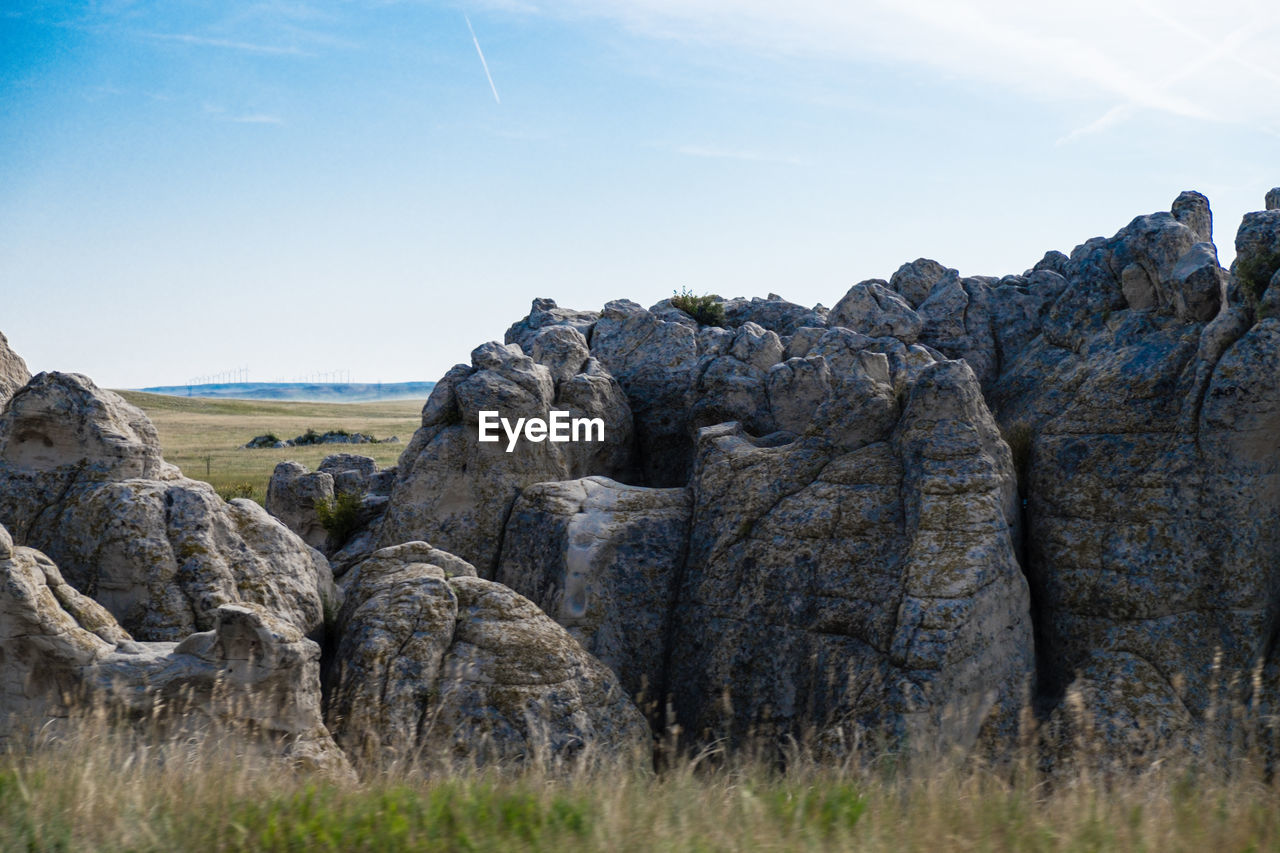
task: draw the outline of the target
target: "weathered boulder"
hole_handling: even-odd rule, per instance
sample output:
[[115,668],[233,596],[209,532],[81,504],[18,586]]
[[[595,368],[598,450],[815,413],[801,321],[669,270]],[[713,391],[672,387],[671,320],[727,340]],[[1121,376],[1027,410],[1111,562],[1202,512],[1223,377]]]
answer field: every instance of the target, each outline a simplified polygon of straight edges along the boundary
[[737,328],[749,322],[784,337],[792,335],[801,327],[825,327],[828,310],[820,305],[810,308],[790,302],[775,294],[770,294],[765,300],[757,297],[749,300],[741,297],[728,300],[723,303],[726,321],[728,327]]
[[1209,201],[1203,194],[1193,191],[1183,191],[1173,202],[1171,209],[1174,218],[1191,230],[1196,243],[1213,243],[1213,221]]
[[1018,518],[1013,466],[970,369],[961,362],[930,363],[907,378],[903,405],[890,382],[884,353],[831,373],[833,386],[798,439],[754,439],[734,423],[704,428],[699,438],[689,550],[677,605],[666,685],[680,726],[696,738],[811,737],[832,746],[858,725],[914,734],[929,731],[951,744],[972,744],[982,731],[993,736],[1011,732],[1033,668],[1027,588],[1013,551]]
[[423,542],[412,542],[378,551],[348,574],[345,602],[338,620],[340,641],[332,671],[328,718],[338,744],[361,761],[427,757],[459,758],[471,763],[537,759],[557,762],[585,755],[594,759],[648,757],[650,730],[611,672],[531,602],[501,584],[477,578],[468,564]]
[[311,547],[323,550],[329,535],[320,520],[316,506],[332,503],[335,493],[334,480],[331,474],[322,471],[311,472],[302,464],[291,461],[277,463],[268,484],[265,505],[267,511],[300,537]]
[[773,432],[776,427],[769,405],[766,383],[769,370],[780,361],[784,348],[778,335],[752,322],[746,322],[729,335],[700,335],[700,354],[693,400],[689,413],[689,429],[696,430],[703,426],[734,420],[742,422],[747,430],[759,436]]
[[1194,245],[1179,261],[1172,272],[1170,280],[1173,292],[1173,306],[1176,317],[1183,322],[1207,322],[1215,317],[1225,297],[1227,274],[1219,264],[1215,247],[1210,242],[1202,242]]
[[908,301],[888,287],[888,283],[882,280],[869,280],[854,285],[831,311],[828,317],[828,325],[832,327],[840,326],[873,337],[889,336],[897,338],[907,344],[913,344],[919,336],[922,324],[919,316]]
[[8,342],[4,335],[0,332],[0,409],[2,409],[10,397],[30,380],[31,376],[24,360],[10,349]]
[[1256,303],[1262,296],[1272,278],[1280,268],[1280,209],[1269,209],[1265,211],[1248,213],[1244,217],[1235,239],[1236,257],[1231,269],[1233,287],[1240,291],[1237,300]]
[[[1280,462],[1275,437],[1280,432],[1280,319],[1252,321],[1250,311],[1237,306],[1186,311],[1167,313],[1139,308],[1124,296],[1118,271],[1141,266],[1160,306],[1175,283],[1193,280],[1180,272],[1199,254],[1203,270],[1217,267],[1208,245],[1186,245],[1193,237],[1185,226],[1159,214],[1140,218],[1109,240],[1091,241],[1073,254],[1069,288],[1050,314],[1055,333],[1042,335],[1001,378],[992,397],[1005,427],[1025,434],[1026,566],[1036,606],[1042,686],[1051,698],[1070,688],[1082,697],[1111,751],[1143,750],[1195,735],[1205,720],[1217,684],[1251,684],[1249,673],[1275,648],[1280,567]],[[1280,221],[1250,213],[1241,227],[1246,265],[1280,237]]]
[[681,486],[687,481],[692,449],[688,420],[699,355],[698,329],[680,322],[663,320],[630,300],[616,300],[607,304],[593,330],[591,341],[591,353],[611,376],[616,378],[624,391],[634,418],[636,453],[642,465],[639,479],[654,487]]
[[1069,267],[1070,259],[1066,254],[1056,250],[1049,250],[1044,255],[1028,272],[1049,271],[1054,272],[1060,275],[1065,275]]
[[936,261],[925,258],[920,258],[902,265],[891,277],[888,284],[889,288],[902,296],[914,308],[918,308],[924,303],[935,284],[947,274],[948,269]]
[[1271,210],[1280,209],[1280,187],[1270,189],[1266,194],[1265,199],[1265,210]]
[[[310,545],[328,556],[335,575],[345,570],[357,555],[360,560],[374,549],[377,536],[376,527],[386,509],[397,472],[396,466],[380,469],[373,458],[355,454],[340,453],[325,456],[315,473],[296,462],[286,461],[277,465],[267,486],[266,509]],[[357,499],[354,518],[340,522],[347,530],[331,533],[322,520],[322,506],[331,513],[344,511],[338,500],[339,495]]]
[[664,657],[678,574],[684,562],[691,499],[686,489],[654,489],[623,485],[601,476],[578,480],[538,484],[525,490],[515,505],[505,531],[502,558],[496,579],[537,604],[616,674],[625,692],[643,704],[662,700],[657,691],[664,682]]
[[586,338],[590,336],[593,325],[600,316],[598,312],[582,311],[557,307],[555,300],[544,298],[533,299],[529,315],[513,324],[505,334],[504,343],[518,345],[528,354],[532,354],[531,350],[533,338],[545,328],[556,326],[565,326],[576,330]]
[[74,723],[78,716],[101,712],[139,721],[150,737],[169,727],[200,736],[216,732],[254,739],[268,752],[314,769],[349,773],[347,762],[332,740],[322,721],[319,670],[320,648],[293,625],[254,605],[223,604],[213,612],[213,629],[187,637],[181,643],[135,642],[106,609],[65,582],[53,561],[37,550],[12,545],[9,534],[0,526],[0,712],[0,739],[37,730],[50,720]]
[[[517,346],[488,343],[472,352],[472,366],[456,366],[437,384],[423,411],[422,424],[400,458],[397,477],[377,536],[382,547],[427,538],[476,565],[484,575],[492,575],[497,566],[504,522],[520,490],[534,483],[575,478],[592,474],[617,475],[629,468],[632,443],[630,410],[619,384],[590,357],[574,374],[558,380],[548,367],[523,354]],[[495,442],[479,442],[479,412],[495,411],[514,424],[518,418],[547,418],[552,409],[570,412],[570,417],[600,418],[605,424],[603,440],[560,443],[521,438],[512,445],[504,434]],[[552,358],[559,373],[565,362]]]
[[1050,308],[1066,288],[1066,279],[1051,270],[1033,270],[1022,276],[1006,276],[1000,280],[984,277],[960,277],[955,270],[947,270],[937,281],[929,296],[917,309],[923,323],[920,342],[941,352],[947,357],[967,360],[986,390],[997,379],[1004,365],[1011,364],[1039,334]]
[[999,366],[992,320],[992,291],[996,288],[993,280],[980,277],[960,277],[956,271],[948,270],[935,286],[918,311],[922,321],[921,342],[937,349],[952,358],[964,358],[982,383],[988,383],[997,375]]
[[134,636],[149,640],[175,640],[213,627],[217,608],[223,604],[256,603],[307,633],[321,628],[325,601],[334,594],[328,562],[254,502],[246,500],[223,501],[210,485],[183,477],[176,467],[164,462],[153,425],[141,411],[77,374],[41,373],[16,394],[0,417],[0,519],[18,542],[42,550],[55,560],[73,586],[96,599]]

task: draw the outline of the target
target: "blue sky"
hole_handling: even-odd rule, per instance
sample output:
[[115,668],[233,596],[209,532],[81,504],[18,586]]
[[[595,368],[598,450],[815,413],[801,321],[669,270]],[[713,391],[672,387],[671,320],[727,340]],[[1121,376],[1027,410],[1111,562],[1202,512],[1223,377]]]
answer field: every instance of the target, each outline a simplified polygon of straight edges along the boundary
[[[649,306],[679,287],[731,296],[779,293],[796,302],[834,304],[851,285],[924,254],[969,274],[1005,275],[1168,204],[1184,188],[1209,194],[1224,264],[1239,220],[1280,178],[1280,11],[1271,0],[1117,0],[1035,4],[1002,0],[906,0],[836,3],[813,0],[497,0],[469,2],[105,2],[4,4],[0,30],[0,328],[32,368],[83,371],[108,388],[166,384],[245,365],[255,381],[341,370],[363,380],[433,379],[526,313],[535,296],[586,309],[623,296]],[[488,65],[498,103],[467,26],[468,17]]]

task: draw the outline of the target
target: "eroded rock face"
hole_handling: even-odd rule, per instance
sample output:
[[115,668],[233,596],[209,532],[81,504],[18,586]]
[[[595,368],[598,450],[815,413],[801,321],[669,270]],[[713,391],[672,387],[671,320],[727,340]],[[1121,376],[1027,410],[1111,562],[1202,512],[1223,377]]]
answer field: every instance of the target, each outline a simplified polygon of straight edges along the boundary
[[[570,479],[590,474],[618,475],[630,465],[632,438],[630,408],[619,384],[586,354],[585,340],[576,332],[578,348],[564,346],[562,326],[543,329],[530,345],[551,363],[551,368],[524,354],[516,345],[485,344],[472,352],[472,366],[456,366],[436,386],[423,411],[422,425],[400,458],[398,474],[378,536],[383,546],[427,538],[478,566],[483,574],[490,575],[496,570],[505,518],[521,489],[536,482]],[[505,435],[497,442],[478,441],[478,420],[480,411],[497,411],[514,424],[518,418],[548,418],[552,409],[570,412],[571,417],[600,418],[604,423],[604,441],[559,443],[521,439],[511,448]],[[583,359],[574,366],[575,352]]]
[[595,759],[648,757],[650,734],[642,716],[626,696],[613,674],[537,607],[505,586],[475,577],[470,565],[422,541],[380,550],[350,573],[339,623],[341,638],[335,661],[328,718],[338,742],[355,757],[381,759],[427,754],[479,763],[540,758],[555,762],[585,755]]
[[[1109,240],[1094,240],[1073,252],[1068,288],[1052,311],[1044,334],[1000,380],[993,399],[1006,427],[1027,433],[1027,568],[1037,603],[1045,685],[1050,695],[1071,685],[1085,700],[1109,746],[1119,753],[1142,750],[1194,735],[1208,708],[1215,680],[1250,683],[1249,673],[1276,644],[1279,539],[1274,521],[1280,511],[1280,460],[1275,439],[1280,420],[1280,320],[1254,320],[1246,303],[1216,309],[1216,257],[1181,223],[1159,214],[1140,218]],[[1259,214],[1249,214],[1241,228],[1247,251],[1280,238],[1280,219],[1269,234]],[[1151,302],[1134,302],[1129,284],[1137,280],[1139,267]],[[1204,274],[1209,286],[1194,290],[1188,266]],[[1206,297],[1199,310],[1190,297],[1197,291]]]
[[0,332],[0,410],[13,394],[30,380],[30,374],[24,360],[10,349],[8,342],[4,335]]
[[783,337],[792,335],[799,329],[805,327],[825,327],[828,313],[827,309],[820,305],[810,308],[790,302],[775,294],[769,294],[767,299],[753,298],[734,298],[723,303],[726,321],[728,327],[737,328],[749,322]]
[[665,680],[665,653],[679,573],[683,566],[688,534],[690,495],[686,489],[654,489],[623,485],[600,476],[578,480],[538,484],[523,491],[508,521],[497,580],[533,601],[616,674],[626,693],[644,705],[661,700],[658,691]]
[[137,718],[153,733],[161,726],[191,727],[194,732],[207,735],[214,726],[257,739],[267,751],[307,767],[341,773],[350,769],[323,725],[320,703],[319,646],[302,635],[298,628],[255,605],[227,604],[215,609],[211,631],[191,635],[178,644],[164,642],[136,643],[107,610],[64,581],[55,562],[37,550],[11,544],[9,534],[0,526],[0,713],[0,738],[40,729],[48,720],[61,720],[92,707]]
[[194,632],[213,629],[216,610],[223,604],[256,603],[308,633],[321,628],[325,598],[333,594],[328,562],[250,500],[223,501],[208,484],[190,480],[163,460],[154,427],[141,411],[77,374],[42,373],[16,394],[0,418],[0,518],[19,543],[38,548],[55,560],[73,586],[100,602],[134,636],[148,640],[177,640]]
[[999,280],[987,277],[962,277],[954,270],[946,270],[936,281],[933,288],[918,310],[923,323],[919,341],[951,357],[967,361],[985,388],[989,388],[1005,366],[1012,364],[1039,334],[1049,310],[1066,287],[1066,279],[1052,270],[1033,270],[1022,276],[1007,276]]
[[947,274],[948,269],[936,261],[925,258],[919,258],[913,261],[902,265],[889,280],[889,287],[903,297],[914,308],[918,308],[924,303],[935,284]]
[[1012,463],[969,368],[959,361],[929,364],[907,378],[906,405],[901,408],[885,364],[859,363],[842,370],[801,438],[773,446],[731,424],[705,428],[700,434],[689,551],[677,608],[667,685],[681,726],[696,737],[805,736],[832,743],[851,725],[938,733],[950,744],[974,743],[984,724],[991,733],[1010,731],[1033,668],[1027,587],[1013,552],[1017,515]]
[[897,338],[907,344],[913,344],[919,336],[922,324],[920,318],[907,299],[890,289],[887,282],[880,280],[870,280],[854,285],[850,290],[833,308],[828,319],[828,326],[841,326],[874,337],[888,336]]
[[533,299],[530,313],[524,319],[513,324],[506,333],[504,340],[505,344],[518,344],[527,354],[531,354],[532,340],[545,328],[556,326],[565,326],[579,332],[584,338],[588,337],[595,322],[600,316],[598,312],[582,311],[558,307],[554,300],[545,298]]
[[688,415],[698,356],[698,332],[695,326],[661,319],[630,300],[616,300],[606,305],[592,335],[591,352],[609,374],[615,377],[625,392],[634,417],[636,452],[643,465],[642,481],[651,486],[678,486],[686,483],[692,450],[688,427]]
[[335,493],[333,476],[323,471],[311,472],[298,462],[285,461],[277,464],[268,485],[265,508],[312,547],[318,549],[324,549],[328,535],[321,522],[316,506],[332,503]]

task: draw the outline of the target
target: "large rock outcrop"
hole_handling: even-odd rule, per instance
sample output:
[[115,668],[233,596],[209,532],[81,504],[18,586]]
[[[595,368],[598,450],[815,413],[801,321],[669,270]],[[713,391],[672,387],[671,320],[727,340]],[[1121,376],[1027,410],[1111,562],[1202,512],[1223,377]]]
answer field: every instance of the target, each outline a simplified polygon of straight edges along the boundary
[[734,423],[704,429],[700,435],[689,551],[676,613],[667,683],[680,724],[697,737],[799,736],[834,744],[852,726],[883,727],[902,733],[931,732],[951,743],[974,743],[983,727],[992,735],[1010,731],[1033,670],[1027,588],[1013,551],[1017,514],[1013,466],[970,369],[959,361],[921,366],[903,387],[904,404],[889,379],[883,354],[841,372],[801,438],[780,443],[753,438]]
[[[618,475],[631,465],[632,415],[619,384],[589,355],[583,335],[567,325],[552,325],[542,328],[529,346],[539,359],[525,355],[517,345],[485,344],[472,352],[472,366],[457,365],[436,386],[423,410],[422,424],[400,458],[397,477],[378,536],[384,547],[414,540],[428,540],[476,565],[484,575],[491,576],[497,566],[505,520],[521,489],[540,481],[572,479],[591,474]],[[601,418],[604,440],[561,443],[520,439],[511,444],[505,434],[493,442],[478,441],[479,412],[494,410],[513,424],[520,418],[548,418],[551,410],[568,411],[572,418]]]
[[225,604],[214,610],[212,630],[187,636],[181,643],[135,642],[107,610],[66,582],[55,563],[38,550],[13,545],[8,532],[0,526],[0,741],[39,730],[51,721],[74,725],[97,714],[137,721],[147,735],[206,735],[219,732],[256,741],[266,752],[314,769],[349,773],[347,764],[322,722],[319,672],[320,646],[304,637],[298,628],[255,605]]
[[[1043,689],[1051,698],[1073,685],[1113,751],[1141,751],[1195,734],[1219,688],[1233,681],[1245,686],[1231,701],[1261,700],[1248,695],[1251,670],[1270,661],[1280,622],[1280,539],[1275,522],[1280,510],[1280,319],[1253,319],[1251,299],[1233,282],[1238,301],[1220,308],[1222,274],[1211,246],[1203,242],[1206,216],[1139,216],[1110,240],[1095,239],[1076,249],[1065,271],[1069,286],[1047,317],[1043,334],[997,384],[993,397],[1005,427],[1025,435],[1026,563],[1036,602]],[[1250,213],[1241,228],[1236,269],[1260,270],[1254,282],[1270,281],[1280,257],[1265,261],[1270,246],[1280,244],[1280,217],[1269,223]]]
[[612,674],[534,604],[501,584],[479,579],[471,565],[422,541],[379,550],[345,578],[346,599],[336,625],[341,636],[332,670],[328,718],[338,743],[360,760],[457,758],[469,763],[522,760],[564,761],[578,758],[644,760],[651,746],[648,727]]
[[133,636],[147,640],[176,640],[214,627],[218,608],[223,604],[256,603],[308,634],[321,628],[326,599],[334,595],[328,562],[255,503],[244,499],[224,502],[208,484],[184,478],[176,467],[164,462],[155,428],[141,411],[77,374],[41,373],[18,391],[0,416],[0,520],[19,543],[42,550],[52,558],[75,588],[99,601]]

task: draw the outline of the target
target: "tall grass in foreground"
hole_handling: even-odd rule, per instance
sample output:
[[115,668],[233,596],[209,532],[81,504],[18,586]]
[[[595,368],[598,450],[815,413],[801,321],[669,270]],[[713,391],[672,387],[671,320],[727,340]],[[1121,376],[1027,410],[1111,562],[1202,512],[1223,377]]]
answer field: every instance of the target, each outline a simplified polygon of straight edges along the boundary
[[942,760],[908,766],[902,759],[828,767],[797,756],[785,772],[770,764],[718,755],[676,761],[660,775],[638,767],[586,770],[508,767],[496,769],[370,772],[360,781],[294,773],[227,742],[178,740],[156,745],[105,726],[83,725],[63,736],[45,735],[0,754],[0,848],[7,850],[155,850],[338,851],[361,850],[802,850],[1235,851],[1280,849],[1280,797],[1255,762],[1243,758],[1215,771],[1197,770],[1194,762],[1159,761],[1137,772],[1076,769],[1046,777],[1032,757],[997,766]]

